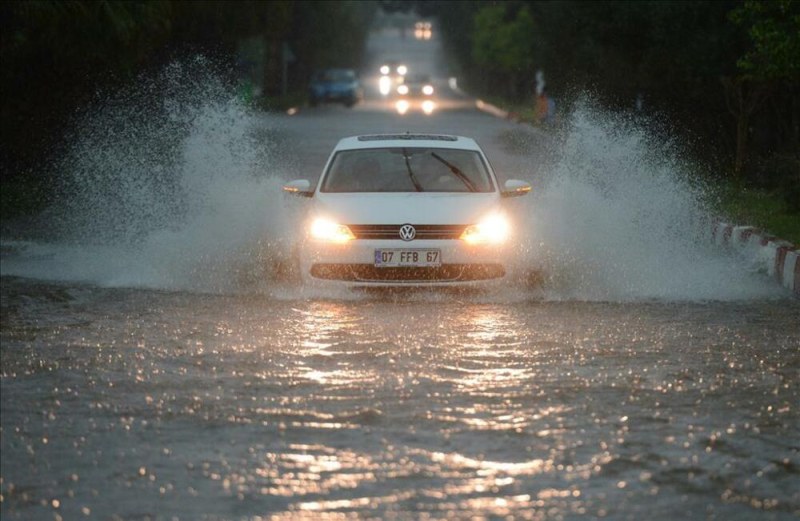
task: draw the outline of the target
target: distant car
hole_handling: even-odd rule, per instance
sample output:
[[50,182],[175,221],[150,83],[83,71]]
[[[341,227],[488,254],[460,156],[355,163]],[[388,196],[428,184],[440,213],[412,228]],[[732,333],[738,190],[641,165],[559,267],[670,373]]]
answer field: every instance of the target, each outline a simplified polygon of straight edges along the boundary
[[327,69],[316,72],[312,77],[309,87],[309,101],[312,106],[322,103],[329,102],[341,103],[350,108],[363,98],[363,91],[355,71],[351,69],[345,69],[335,68],[333,69]]
[[432,23],[425,21],[420,21],[415,23],[415,29],[414,33],[416,39],[425,40],[430,40],[432,36]]
[[402,83],[402,82],[408,71],[407,66],[402,63],[395,60],[390,60],[381,65],[379,70],[382,76],[389,76],[398,83]]
[[297,232],[297,261],[303,280],[359,287],[436,286],[450,287],[484,285],[504,279],[508,272],[508,262],[513,261],[514,227],[504,205],[505,198],[527,194],[531,185],[521,180],[508,180],[501,187],[482,149],[470,138],[447,135],[358,135],[342,139],[335,147],[315,188],[306,180],[294,180],[283,187],[287,192],[310,198],[307,216]]
[[397,87],[397,93],[402,96],[417,97],[421,98],[433,96],[434,92],[433,84],[429,75],[425,74],[414,74],[406,77],[405,82]]
[[393,93],[398,85],[402,85],[405,79],[405,75],[407,74],[407,66],[395,60],[391,60],[382,64],[379,70],[380,74],[379,79],[379,90],[381,94],[385,96]]

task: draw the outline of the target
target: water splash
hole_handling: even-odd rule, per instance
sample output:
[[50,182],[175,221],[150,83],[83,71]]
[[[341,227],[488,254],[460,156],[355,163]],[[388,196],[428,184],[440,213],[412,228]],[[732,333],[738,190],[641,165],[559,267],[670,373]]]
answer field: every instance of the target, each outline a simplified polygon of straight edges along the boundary
[[680,158],[685,157],[677,144],[648,129],[646,122],[630,116],[612,115],[583,99],[572,113],[558,142],[558,150],[533,206],[531,216],[536,231],[526,262],[546,266],[549,297],[617,301],[646,299],[711,300],[745,299],[781,295],[779,289],[750,265],[719,250],[710,241],[711,212],[706,203],[707,188],[691,180],[698,178]]
[[[171,65],[154,79],[146,79],[115,95],[104,97],[80,116],[61,165],[64,198],[43,217],[55,240],[19,243],[3,242],[3,248],[16,250],[17,255],[3,255],[2,273],[49,280],[83,281],[109,287],[141,287],[227,293],[254,292],[289,298],[308,296],[345,298],[346,294],[280,288],[270,282],[277,268],[288,258],[293,215],[279,189],[283,179],[295,177],[292,165],[279,155],[278,130],[269,116],[254,112],[238,100],[207,60],[198,59]],[[709,211],[704,203],[705,188],[692,184],[690,168],[679,159],[684,156],[674,143],[661,139],[638,120],[607,114],[589,102],[578,103],[548,160],[530,207],[530,220],[534,225],[521,264],[545,268],[544,298],[617,301],[644,300],[720,300],[774,297],[786,294],[759,272],[765,268],[725,254],[710,243]],[[505,288],[488,296],[491,300],[514,301],[532,298],[529,291]]]
[[78,117],[69,141],[71,146],[58,166],[63,182],[61,201],[45,213],[44,220],[57,241],[48,243],[16,243],[13,247],[26,250],[20,259],[4,259],[3,272],[44,279],[81,280],[107,286],[132,286],[203,291],[234,291],[262,277],[276,257],[285,254],[285,213],[280,191],[282,163],[270,139],[271,122],[267,116],[255,113],[233,95],[233,89],[213,70],[215,65],[202,57],[168,66],[156,78],[145,78],[119,93],[103,97]]

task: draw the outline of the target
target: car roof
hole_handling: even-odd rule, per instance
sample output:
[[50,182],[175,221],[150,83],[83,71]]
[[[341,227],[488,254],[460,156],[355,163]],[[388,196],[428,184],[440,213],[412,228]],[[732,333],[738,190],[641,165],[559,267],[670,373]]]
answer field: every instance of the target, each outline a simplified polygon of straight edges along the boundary
[[402,134],[372,134],[347,137],[340,140],[334,150],[348,150],[374,148],[421,147],[448,148],[481,151],[476,141],[467,137],[443,134],[404,133]]

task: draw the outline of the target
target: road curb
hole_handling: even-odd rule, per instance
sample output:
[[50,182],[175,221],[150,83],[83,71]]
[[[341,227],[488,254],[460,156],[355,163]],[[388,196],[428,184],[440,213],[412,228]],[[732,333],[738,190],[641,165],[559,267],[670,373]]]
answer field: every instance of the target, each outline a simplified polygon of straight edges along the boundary
[[796,294],[800,296],[800,253],[796,245],[766,233],[752,226],[739,226],[717,220],[712,226],[712,242],[721,247],[742,252],[749,251],[767,266],[767,274],[772,277],[784,287],[791,290]]
[[493,115],[502,119],[506,119],[518,123],[528,123],[520,115],[514,112],[510,112],[500,108],[490,103],[484,101],[480,99],[475,99],[475,107],[481,111]]
[[475,104],[476,108],[482,111],[493,115],[502,119],[507,119],[510,113],[491,104],[479,99],[475,99]]

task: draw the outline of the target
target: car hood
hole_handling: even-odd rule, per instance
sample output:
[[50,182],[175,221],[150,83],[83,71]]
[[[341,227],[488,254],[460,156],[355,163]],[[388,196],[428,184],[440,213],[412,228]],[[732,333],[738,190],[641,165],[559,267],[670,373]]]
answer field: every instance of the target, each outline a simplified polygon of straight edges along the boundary
[[498,207],[499,199],[497,193],[430,193],[351,193],[343,194],[319,193],[315,194],[315,213],[344,224],[473,224]]

